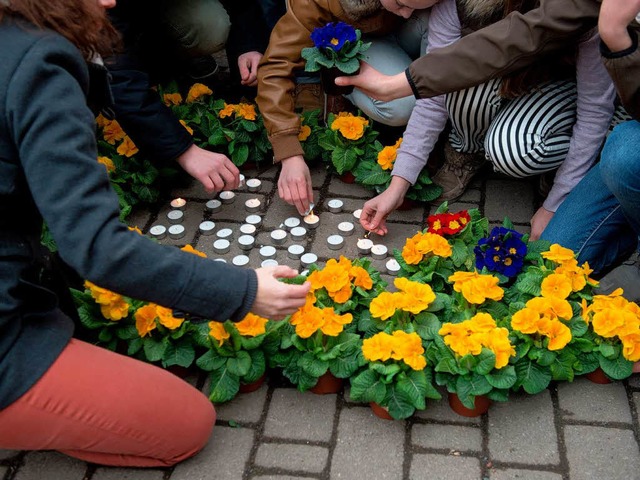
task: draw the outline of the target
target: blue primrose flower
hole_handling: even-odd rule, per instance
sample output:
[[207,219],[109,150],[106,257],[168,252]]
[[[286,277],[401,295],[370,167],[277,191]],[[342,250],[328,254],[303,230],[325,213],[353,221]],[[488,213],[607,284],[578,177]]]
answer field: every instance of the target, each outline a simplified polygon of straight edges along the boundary
[[329,23],[323,27],[315,28],[311,34],[311,38],[316,48],[329,48],[338,51],[344,46],[345,42],[355,42],[357,38],[355,29],[350,25],[343,22],[338,22],[334,23]]
[[526,245],[522,240],[522,234],[513,230],[503,227],[495,227],[491,232],[489,237],[480,239],[474,250],[476,258],[476,266],[480,271],[485,267],[490,271],[499,273],[510,278],[515,276],[522,270],[527,249]]

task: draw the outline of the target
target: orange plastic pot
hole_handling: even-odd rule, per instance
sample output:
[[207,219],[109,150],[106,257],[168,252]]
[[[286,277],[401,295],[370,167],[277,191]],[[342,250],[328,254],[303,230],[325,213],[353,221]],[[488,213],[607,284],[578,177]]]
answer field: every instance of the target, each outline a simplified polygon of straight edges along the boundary
[[585,375],[585,377],[594,383],[599,384],[608,384],[613,382],[604,372],[599,366],[596,370]]
[[239,391],[241,393],[249,393],[258,390],[263,384],[265,380],[265,374],[263,374],[263,375],[253,382],[244,384],[242,383],[240,384]]
[[449,404],[453,411],[462,416],[469,417],[477,417],[487,412],[491,404],[491,400],[485,396],[476,396],[474,404],[476,408],[470,409],[466,407],[455,393],[449,393],[448,398]]
[[327,394],[333,394],[337,393],[342,389],[343,383],[343,379],[338,378],[333,375],[330,371],[328,371],[320,377],[319,376],[317,384],[309,390],[313,393],[322,395]]
[[373,413],[378,417],[387,420],[394,420],[394,419],[389,413],[387,408],[380,405],[374,402],[370,402],[370,406]]

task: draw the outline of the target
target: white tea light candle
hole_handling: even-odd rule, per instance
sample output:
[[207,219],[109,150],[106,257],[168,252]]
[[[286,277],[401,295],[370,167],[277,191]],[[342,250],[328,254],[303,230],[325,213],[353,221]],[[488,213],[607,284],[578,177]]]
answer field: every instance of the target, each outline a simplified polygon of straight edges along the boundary
[[342,200],[336,199],[332,199],[328,201],[327,205],[330,212],[335,213],[339,213],[342,211],[343,207],[344,204]]
[[250,192],[256,192],[260,191],[262,183],[259,179],[253,178],[251,179],[246,180],[246,184],[247,188]]
[[250,250],[254,247],[255,241],[255,237],[254,237],[250,235],[241,235],[238,239],[238,244],[241,249],[246,251]]
[[341,249],[344,245],[344,240],[342,236],[340,235],[332,235],[327,238],[327,244],[330,250],[337,250]]
[[225,228],[220,230],[219,230],[216,235],[219,239],[225,239],[229,241],[233,240],[233,230],[229,228]]
[[374,259],[378,259],[381,260],[386,258],[388,253],[388,250],[386,246],[381,244],[376,244],[371,247],[371,255]]
[[209,212],[214,213],[218,212],[221,210],[222,202],[217,199],[213,199],[206,202],[205,207]]
[[290,234],[291,232],[292,239],[295,241],[303,241],[307,233],[307,230],[303,227],[294,227],[295,228],[292,228]]
[[298,244],[294,244],[288,247],[288,257],[295,260],[300,259],[305,250],[303,246]]
[[244,224],[240,226],[239,231],[244,235],[252,235],[252,236],[256,233],[256,229],[255,225],[248,224]]
[[182,225],[179,224],[175,225],[171,225],[168,230],[168,233],[170,238],[175,240],[183,238],[185,235],[185,227]]
[[224,239],[217,239],[213,244],[214,251],[218,254],[224,254],[229,252],[230,248],[230,243],[228,240]]
[[277,229],[273,231],[272,231],[270,235],[272,242],[276,245],[281,245],[285,243],[287,235],[286,231],[281,229]]
[[301,222],[299,218],[295,217],[289,217],[284,221],[284,225],[286,229],[290,231],[296,227],[300,226]]
[[215,227],[215,223],[212,221],[202,221],[199,226],[199,230],[202,235],[211,235],[214,231]]
[[169,222],[169,223],[174,225],[182,222],[184,218],[184,212],[180,210],[171,210],[166,215]]
[[245,210],[250,213],[254,213],[259,211],[261,207],[261,203],[259,199],[255,198],[254,198],[247,200],[245,203]]
[[173,199],[170,203],[171,208],[177,210],[184,210],[186,205],[186,200],[185,200],[181,198],[175,198],[177,199]]
[[370,252],[373,245],[373,243],[370,239],[366,239],[362,238],[364,239],[359,239],[357,243],[357,248],[360,254],[364,255],[368,255]]
[[387,273],[394,276],[397,275],[400,270],[400,266],[396,259],[394,258],[390,258],[386,263],[386,267]]
[[353,223],[351,222],[342,222],[338,224],[338,229],[339,233],[343,236],[351,236],[353,233],[355,228]]
[[309,252],[302,255],[300,259],[301,261],[301,265],[306,268],[307,268],[312,264],[317,263],[318,259],[317,255]]
[[214,259],[213,260],[213,261],[225,263],[227,263],[227,260],[223,258],[216,258]]
[[223,191],[219,193],[219,198],[223,204],[230,204],[234,202],[236,196],[234,192],[230,191]]
[[262,221],[262,217],[259,215],[254,214],[246,217],[245,222],[246,223],[252,225],[253,225],[257,228],[261,225]]
[[275,247],[271,246],[264,246],[260,248],[259,253],[261,258],[264,259],[268,259],[275,258],[276,254],[276,250]]
[[261,262],[261,267],[274,267],[279,265],[276,259],[267,259]]
[[319,217],[312,213],[306,216],[305,216],[303,220],[307,228],[314,229],[319,225]]
[[152,238],[158,239],[158,240],[162,239],[166,237],[167,231],[166,227],[162,225],[155,225],[150,228],[149,232]]
[[240,267],[241,267],[245,266],[249,264],[249,257],[245,255],[236,255],[232,260],[233,265]]
[[360,218],[362,213],[362,209],[358,209],[353,212],[354,219],[355,217],[358,221]]

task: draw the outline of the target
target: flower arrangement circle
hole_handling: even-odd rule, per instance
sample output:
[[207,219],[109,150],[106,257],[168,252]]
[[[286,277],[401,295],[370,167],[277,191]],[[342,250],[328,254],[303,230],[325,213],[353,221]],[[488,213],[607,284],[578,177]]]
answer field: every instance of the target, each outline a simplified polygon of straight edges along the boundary
[[476,267],[480,270],[486,267],[490,271],[496,272],[510,278],[516,276],[521,270],[523,266],[526,253],[526,245],[522,240],[522,234],[514,230],[503,227],[494,227],[487,238],[480,239],[477,246],[474,251],[476,256]]
[[370,47],[371,43],[366,43],[361,40],[361,31],[343,22],[334,22],[315,28],[309,37],[313,43],[313,47],[302,48],[301,56],[306,60],[305,71],[317,72],[323,67],[329,69],[334,67],[346,74],[354,74],[358,69],[360,60],[364,58],[364,52]]

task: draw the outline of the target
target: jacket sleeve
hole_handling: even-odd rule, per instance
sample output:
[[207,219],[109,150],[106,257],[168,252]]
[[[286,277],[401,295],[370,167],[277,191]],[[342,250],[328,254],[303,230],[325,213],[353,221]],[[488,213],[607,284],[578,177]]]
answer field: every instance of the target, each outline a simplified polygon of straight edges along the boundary
[[239,320],[248,312],[254,302],[257,289],[257,279],[254,270],[235,268],[195,256],[171,247],[160,245],[127,229],[118,219],[118,200],[110,185],[104,167],[96,162],[97,157],[93,116],[86,105],[82,86],[87,84],[86,66],[75,47],[57,35],[45,37],[34,44],[14,74],[8,86],[7,116],[11,133],[32,195],[58,246],[61,257],[83,277],[103,287],[130,296],[217,320]]
[[304,60],[301,56],[301,49],[313,45],[310,36],[313,29],[334,20],[328,9],[321,7],[321,1],[308,0],[296,1],[287,0],[287,11],[274,28],[266,51],[258,71],[258,94],[256,98],[260,111],[263,115],[266,128],[273,148],[275,161],[280,161],[295,155],[303,155],[303,149],[297,137],[300,130],[300,119],[294,111],[295,72],[304,69]]
[[601,52],[604,58],[604,64],[612,79],[623,106],[634,119],[640,120],[640,53],[638,49],[638,28],[629,28],[629,34],[632,40],[632,45],[629,49],[619,52],[611,52],[604,43],[601,43]]
[[221,2],[231,18],[231,27],[227,44],[237,56],[254,50],[264,54],[268,40],[268,35],[266,23],[258,0],[224,0]]
[[539,7],[524,14],[513,12],[502,20],[469,35],[452,45],[432,52],[413,62],[405,72],[416,98],[424,98],[465,89],[504,75],[527,65],[544,53],[563,47],[569,42],[574,42],[589,30],[596,26],[600,3],[596,0],[541,0]]

